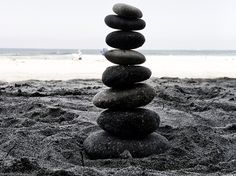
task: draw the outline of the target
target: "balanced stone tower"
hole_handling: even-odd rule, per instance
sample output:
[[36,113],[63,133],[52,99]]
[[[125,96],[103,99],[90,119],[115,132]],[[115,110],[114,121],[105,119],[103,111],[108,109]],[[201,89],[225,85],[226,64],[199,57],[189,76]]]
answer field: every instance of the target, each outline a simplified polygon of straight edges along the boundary
[[87,154],[91,159],[114,158],[119,158],[126,154],[131,157],[145,157],[154,154],[158,154],[163,152],[169,148],[168,140],[164,137],[154,132],[159,126],[160,118],[157,113],[148,109],[140,108],[142,106],[149,104],[155,96],[155,90],[150,86],[144,83],[139,83],[150,78],[151,72],[148,68],[141,66],[136,66],[146,61],[145,56],[137,51],[131,50],[139,47],[143,45],[145,41],[144,36],[140,33],[132,31],[135,30],[140,30],[144,28],[146,24],[144,20],[140,19],[143,16],[141,11],[138,8],[125,4],[118,3],[113,6],[113,10],[117,15],[106,15],[105,22],[109,27],[120,30],[107,34],[106,43],[110,46],[117,49],[107,51],[104,56],[111,62],[118,65],[108,67],[104,72],[102,76],[103,83],[110,88],[102,91],[95,95],[93,102],[94,105],[100,108],[107,109],[101,113],[97,120],[98,125],[104,130],[101,130],[91,134],[84,142],[84,147]]

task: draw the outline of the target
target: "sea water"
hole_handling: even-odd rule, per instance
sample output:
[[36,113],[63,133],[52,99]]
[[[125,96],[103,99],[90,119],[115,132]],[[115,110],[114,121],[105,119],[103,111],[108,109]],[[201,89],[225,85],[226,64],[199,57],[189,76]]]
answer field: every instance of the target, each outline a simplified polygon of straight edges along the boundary
[[[102,50],[89,50],[67,49],[0,49],[0,81],[19,81],[32,79],[43,80],[57,80],[80,79],[100,79],[104,70],[109,66],[114,65],[106,60],[104,56],[101,53]],[[168,77],[191,78],[210,78],[227,77],[236,78],[236,51],[228,50],[221,51],[215,50],[138,50],[146,56],[146,62],[142,65],[151,69],[153,77]]]

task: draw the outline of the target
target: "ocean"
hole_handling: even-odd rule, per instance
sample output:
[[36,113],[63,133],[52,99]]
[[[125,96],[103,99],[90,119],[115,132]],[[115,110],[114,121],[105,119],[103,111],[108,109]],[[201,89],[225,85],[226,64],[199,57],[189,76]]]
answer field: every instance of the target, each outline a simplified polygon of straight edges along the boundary
[[[40,49],[20,48],[0,48],[0,56],[27,56],[46,55],[63,55],[78,54],[78,50],[79,51],[83,54],[88,55],[97,55],[101,54],[101,49],[74,49]],[[193,55],[212,56],[236,56],[236,50],[137,50],[146,55]]]
[[[108,62],[102,54],[102,50],[96,49],[21,49],[2,49],[0,51],[0,81],[22,81],[31,79],[46,80],[57,80],[80,79],[101,79],[102,74],[106,67],[113,65],[112,63]],[[142,65],[151,69],[153,77],[168,77],[191,78],[210,78],[227,77],[236,78],[236,50],[137,50],[146,56],[146,62]]]

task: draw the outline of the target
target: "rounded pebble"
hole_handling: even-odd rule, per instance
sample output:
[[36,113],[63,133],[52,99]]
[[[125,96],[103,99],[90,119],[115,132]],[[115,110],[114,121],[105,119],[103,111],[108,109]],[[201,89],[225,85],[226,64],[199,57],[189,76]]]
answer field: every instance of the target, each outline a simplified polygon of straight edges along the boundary
[[151,74],[151,70],[145,67],[141,66],[123,66],[119,65],[121,66],[113,66],[107,67],[102,76],[102,80],[105,85],[109,87],[125,87],[134,84],[134,83],[144,81],[150,78]]
[[106,39],[106,43],[110,46],[114,48],[124,49],[125,50],[134,49],[140,47],[144,44],[145,40],[144,36],[140,33],[136,32],[120,31],[114,31],[116,32],[111,32],[111,33],[107,35]]
[[155,112],[150,110],[141,108],[136,108],[138,109],[128,110],[106,110],[101,113],[97,120],[98,125],[104,130],[112,134],[113,135],[118,136],[124,138],[128,138],[137,139],[147,135],[153,132],[158,128],[160,123],[160,119],[159,115]]
[[129,109],[147,105],[149,103],[152,101],[156,94],[154,89],[150,86],[146,84],[142,83],[138,83],[124,89],[114,88],[104,90],[95,95],[93,99],[93,104],[98,107],[101,108],[108,109],[106,108],[119,109]]
[[122,16],[128,18],[142,18],[143,14],[142,14],[141,10],[133,6],[126,4],[122,3],[118,3],[113,6],[113,10],[117,15]]
[[115,64],[126,65],[130,65],[141,64],[145,62],[146,60],[145,56],[142,54],[136,51],[132,50],[123,50],[113,49],[115,50],[110,50],[105,53],[105,55],[106,59]]
[[107,17],[106,15],[104,22],[105,20],[106,25],[112,28],[116,29],[120,29],[125,31],[136,30],[141,30],[145,28],[146,24],[144,20],[140,19],[129,19],[125,18],[115,15],[108,15]]

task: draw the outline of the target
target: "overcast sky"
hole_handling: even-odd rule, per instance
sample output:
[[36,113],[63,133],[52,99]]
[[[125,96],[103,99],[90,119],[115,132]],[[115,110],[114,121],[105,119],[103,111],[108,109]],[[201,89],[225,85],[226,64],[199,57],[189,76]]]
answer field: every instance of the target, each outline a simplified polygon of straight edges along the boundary
[[104,22],[104,17],[109,14],[112,14],[112,7],[115,3],[122,2],[139,7],[143,12],[143,18],[147,24],[146,28],[141,31],[147,40],[141,49],[236,49],[236,0],[141,0],[128,0],[124,1],[110,0],[0,0],[0,48],[73,48],[77,49],[92,48],[101,48],[108,47],[105,42],[105,38],[108,33],[114,30],[106,26]]

